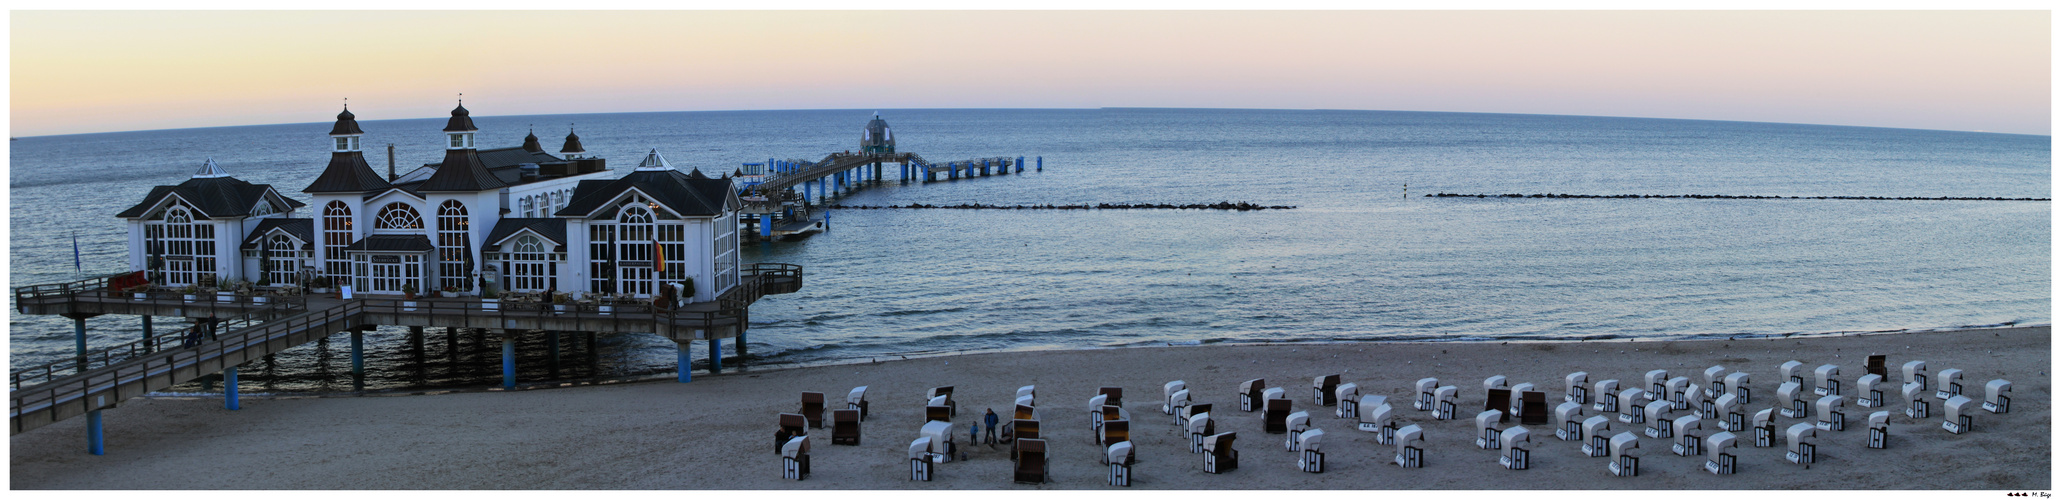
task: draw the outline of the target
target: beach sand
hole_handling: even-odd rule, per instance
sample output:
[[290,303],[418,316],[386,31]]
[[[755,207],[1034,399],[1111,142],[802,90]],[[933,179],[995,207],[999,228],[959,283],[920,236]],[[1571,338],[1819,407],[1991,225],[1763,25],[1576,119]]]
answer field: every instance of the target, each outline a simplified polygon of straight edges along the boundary
[[[2049,327],[1827,337],[1655,342],[1517,343],[1364,343],[1136,348],[975,354],[848,365],[733,371],[683,384],[663,381],[547,390],[465,391],[439,395],[244,399],[242,411],[226,411],[218,399],[142,398],[105,412],[107,455],[87,455],[84,418],[73,419],[11,437],[12,489],[1106,489],[1085,405],[1100,386],[1122,386],[1137,452],[1134,489],[1948,489],[2044,490],[2051,489]],[[1700,382],[1702,368],[1717,365],[1752,374],[1753,411],[1772,406],[1781,363],[1838,364],[1849,394],[1868,354],[1886,354],[1896,382],[1903,362],[1924,359],[1933,370],[1963,369],[1965,392],[1980,401],[1984,383],[2000,377],[2014,382],[2013,408],[2000,416],[1977,410],[1974,431],[1956,436],[1940,428],[1940,409],[1924,421],[1902,417],[1903,401],[1893,394],[1890,448],[1867,449],[1866,409],[1848,403],[1846,431],[1820,433],[1817,464],[1807,468],[1783,460],[1784,447],[1753,448],[1750,431],[1742,434],[1737,475],[1717,476],[1702,471],[1703,457],[1675,457],[1663,439],[1640,438],[1646,453],[1638,477],[1612,477],[1604,459],[1585,457],[1576,443],[1554,439],[1550,425],[1533,426],[1532,469],[1504,471],[1493,452],[1473,445],[1473,415],[1483,408],[1482,379],[1494,374],[1538,385],[1557,406],[1569,371],[1642,387],[1644,372],[1659,368]],[[830,446],[828,429],[812,430],[813,473],[806,481],[783,480],[772,442],[778,413],[796,410],[801,391],[824,392],[835,410],[850,387],[868,385],[872,411],[861,446]],[[1310,379],[1331,373],[1397,403],[1400,423],[1424,426],[1428,447],[1423,469],[1402,469],[1391,463],[1392,449],[1310,401]],[[1007,414],[1018,386],[1035,384],[1051,453],[1052,483],[1012,484],[1008,446],[966,445],[966,427],[988,408]],[[1301,473],[1279,434],[1262,433],[1261,413],[1237,412],[1236,385],[1254,377],[1283,388],[1327,435],[1328,471]],[[1221,476],[1202,472],[1202,458],[1159,410],[1162,383],[1185,379],[1197,403],[1215,404],[1219,432],[1238,431],[1241,468]],[[971,460],[939,464],[932,482],[909,482],[905,449],[918,433],[927,388],[956,385],[955,431]],[[1441,421],[1408,407],[1415,380],[1425,376],[1459,388],[1460,419]],[[1800,422],[1782,417],[1778,429]]]

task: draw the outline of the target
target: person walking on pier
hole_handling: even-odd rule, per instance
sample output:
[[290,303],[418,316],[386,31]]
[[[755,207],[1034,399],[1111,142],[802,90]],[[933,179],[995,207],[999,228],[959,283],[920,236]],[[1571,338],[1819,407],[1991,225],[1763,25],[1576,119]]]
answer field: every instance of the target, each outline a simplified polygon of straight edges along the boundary
[[984,422],[987,427],[986,438],[986,444],[994,445],[997,442],[996,431],[999,419],[998,415],[990,408],[988,408],[984,417]]

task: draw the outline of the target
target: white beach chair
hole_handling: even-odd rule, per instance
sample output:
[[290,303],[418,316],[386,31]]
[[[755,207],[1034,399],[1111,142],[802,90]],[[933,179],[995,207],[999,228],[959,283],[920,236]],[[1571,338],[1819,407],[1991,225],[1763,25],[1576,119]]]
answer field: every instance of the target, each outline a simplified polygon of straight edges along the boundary
[[1105,460],[1109,467],[1109,485],[1114,486],[1129,487],[1131,482],[1131,468],[1135,460],[1133,443],[1129,441],[1123,441],[1111,445],[1107,448]]
[[1169,415],[1174,415],[1176,408],[1176,393],[1186,391],[1186,386],[1185,381],[1176,380],[1164,384],[1163,391],[1165,399],[1162,408],[1164,414]]
[[1555,410],[1554,415],[1555,437],[1564,441],[1575,441],[1579,442],[1583,440],[1581,424],[1586,406],[1580,403],[1570,401],[1561,403]]
[[930,446],[929,451],[936,456],[933,462],[951,462],[956,451],[956,433],[952,431],[952,424],[948,422],[928,421],[921,427],[920,436],[928,438]]
[[782,473],[784,479],[802,480],[806,478],[809,472],[808,435],[792,437],[783,447],[781,453],[783,465]]
[[1339,408],[1333,412],[1337,418],[1355,419],[1359,418],[1359,406],[1360,398],[1357,383],[1345,383],[1335,388],[1334,393]]
[[920,437],[911,443],[908,449],[908,455],[910,466],[910,479],[917,481],[932,481],[932,467],[936,460],[930,451],[931,447],[931,437]]
[[1379,407],[1388,404],[1385,396],[1373,395],[1369,394],[1356,397],[1352,407],[1356,413],[1354,419],[1358,421],[1357,429],[1366,432],[1378,432],[1380,425],[1372,419],[1371,411]]
[[1507,377],[1500,375],[1493,375],[1485,379],[1483,384],[1485,394],[1489,389],[1508,389]]
[[1619,396],[1619,383],[1617,379],[1599,380],[1594,385],[1590,395],[1594,398],[1593,410],[1599,413],[1611,413],[1618,412]]
[[1713,399],[1726,392],[1724,376],[1726,369],[1720,365],[1716,365],[1705,369],[1703,373],[1704,398]]
[[1503,412],[1499,410],[1487,410],[1478,414],[1474,421],[1477,428],[1475,444],[1482,449],[1500,449],[1501,422],[1503,417]]
[[1788,450],[1784,459],[1797,464],[1810,464],[1815,462],[1815,446],[1814,442],[1818,430],[1815,425],[1808,423],[1798,423],[1789,427],[1786,432]]
[[1818,399],[1816,403],[1818,418],[1816,426],[1821,430],[1836,432],[1841,432],[1844,428],[1844,421],[1845,397],[1840,395],[1828,395]]
[[1237,452],[1233,447],[1236,436],[1235,432],[1210,435],[1204,439],[1205,472],[1215,474],[1223,473],[1238,468]]
[[1394,406],[1385,403],[1374,407],[1372,411],[1364,412],[1358,428],[1363,431],[1376,432],[1375,441],[1380,444],[1392,444],[1399,425],[1394,420]]
[[1658,369],[1647,372],[1645,376],[1644,397],[1649,401],[1660,400],[1665,399],[1668,392],[1666,386],[1666,382],[1670,379],[1669,372],[1664,369]]
[[1688,377],[1672,377],[1665,382],[1664,394],[1665,399],[1670,402],[1675,410],[1686,410],[1691,409],[1689,388],[1693,385]]
[[1906,362],[1902,365],[1903,383],[1916,383],[1923,387],[1929,387],[1929,377],[1930,373],[1925,361],[1919,360]]
[[1586,405],[1590,403],[1588,388],[1588,374],[1584,372],[1574,372],[1565,376],[1565,394],[1563,398],[1564,402],[1571,402]]
[[1702,455],[1701,445],[1703,444],[1704,435],[1703,420],[1697,415],[1686,415],[1674,420],[1673,424],[1675,444],[1670,448],[1676,455],[1686,457],[1698,456]]
[[1795,382],[1787,382],[1778,387],[1777,394],[1777,401],[1783,405],[1780,413],[1783,418],[1804,418],[1808,416],[1808,402],[1805,398],[1802,385]]
[[1533,446],[1528,430],[1521,426],[1514,426],[1502,431],[1501,439],[1504,450],[1499,459],[1499,464],[1510,470],[1527,470],[1529,466],[1529,449]]
[[1646,391],[1639,389],[1631,388],[1621,390],[1618,394],[1618,402],[1619,422],[1631,424],[1644,423],[1645,419],[1644,409],[1647,405]]
[[1730,432],[1718,432],[1708,437],[1705,442],[1707,459],[1704,467],[1709,472],[1719,475],[1729,475],[1736,473],[1736,457],[1733,451],[1737,450],[1737,437]]
[[1955,395],[1944,403],[1945,418],[1941,427],[1952,433],[1959,434],[1972,430],[1972,408],[1973,400],[1963,395]]
[[1668,439],[1673,437],[1673,421],[1675,414],[1673,406],[1664,401],[1656,401],[1645,405],[1643,418],[1646,425],[1645,434],[1649,437],[1661,439]]
[[[956,416],[956,403],[951,396],[954,388],[950,386],[931,388],[926,397],[930,405],[941,405],[949,407],[951,416]],[[939,402],[942,397],[942,403]]]
[[[1017,407],[1027,407],[1032,408],[1035,413],[1035,400],[1033,396],[1023,396],[1017,398],[1014,403]],[[1027,419],[1037,420],[1034,412],[1032,417]]]
[[1885,386],[1886,380],[1883,376],[1871,373],[1861,376],[1856,383],[1856,406],[1867,408],[1886,406],[1881,389]]
[[1267,387],[1262,392],[1262,409],[1265,400],[1278,399],[1288,400],[1285,389],[1278,387]]
[[1630,432],[1622,432],[1610,438],[1609,443],[1611,461],[1607,464],[1609,472],[1616,476],[1623,477],[1637,476],[1638,466],[1638,460],[1642,453],[1637,436]]
[[1174,426],[1179,427],[1185,424],[1185,409],[1192,405],[1191,395],[1190,391],[1185,388],[1174,393],[1170,397],[1168,405],[1170,409],[1169,413],[1173,415]]
[[1986,383],[1985,400],[1981,408],[1996,414],[2007,413],[2009,409],[2010,397],[2003,394],[2011,392],[2011,382],[2004,379],[1997,379]]
[[1456,419],[1457,387],[1453,386],[1441,386],[1435,390],[1436,405],[1434,411],[1434,419],[1441,420]]
[[1018,398],[1031,397],[1034,401],[1035,393],[1035,385],[1028,385],[1017,388],[1016,397]]
[[1287,435],[1283,446],[1290,452],[1299,451],[1299,436],[1310,428],[1310,417],[1308,412],[1305,410],[1289,413],[1286,419]]
[[1333,374],[1313,378],[1312,386],[1313,404],[1321,406],[1334,406],[1338,401],[1335,391],[1341,380],[1340,375]]
[[1773,446],[1777,431],[1773,420],[1774,408],[1760,410],[1754,414],[1752,426],[1754,430],[1754,447],[1769,447]]
[[1689,383],[1685,393],[1693,412],[1707,420],[1714,420],[1718,418],[1715,408],[1713,397],[1707,395],[1708,391],[1696,383]]
[[1263,392],[1265,388],[1265,379],[1252,379],[1241,383],[1239,390],[1239,411],[1249,412],[1258,410],[1263,403]]
[[1402,428],[1397,431],[1394,443],[1396,450],[1394,462],[1402,468],[1421,468],[1423,464],[1423,456],[1425,441],[1422,428],[1414,424]]
[[1214,423],[1211,419],[1211,413],[1203,412],[1191,415],[1185,429],[1190,437],[1191,445],[1191,453],[1201,453],[1205,437],[1215,434]]
[[1298,444],[1294,447],[1302,453],[1298,461],[1298,468],[1304,472],[1319,473],[1324,472],[1324,456],[1321,447],[1325,431],[1321,429],[1310,429],[1297,436]]
[[1902,386],[1901,392],[1908,405],[1904,411],[1907,417],[1919,419],[1929,418],[1931,403],[1923,396],[1924,388],[1921,383],[1909,382]]
[[1583,444],[1582,450],[1585,455],[1592,457],[1603,457],[1608,455],[1609,451],[1608,443],[1612,424],[1611,418],[1603,415],[1598,415],[1589,418],[1582,423],[1583,433],[1589,440]]
[[1513,385],[1510,389],[1510,413],[1514,416],[1521,414],[1523,406],[1522,394],[1526,392],[1539,392],[1534,384],[1526,382]]
[[1795,383],[1801,385],[1806,382],[1803,377],[1805,368],[1802,362],[1794,360],[1790,360],[1780,365],[1781,380],[1786,382]]
[[1424,378],[1416,381],[1415,386],[1417,394],[1417,399],[1413,406],[1416,410],[1423,411],[1429,411],[1436,408],[1436,403],[1435,392],[1438,386],[1438,378]]
[[1748,386],[1750,379],[1750,374],[1745,372],[1733,372],[1725,376],[1725,393],[1736,395],[1738,399],[1738,404],[1745,405],[1751,403],[1751,392]]
[[1743,432],[1745,427],[1745,407],[1737,403],[1738,399],[1736,395],[1727,393],[1718,397],[1714,403],[1717,426],[1723,430],[1730,431]]
[[864,396],[869,386],[859,386],[850,390],[847,397],[848,409],[856,409],[860,411],[860,418],[862,421],[870,414],[869,405]]
[[1816,380],[1815,393],[1820,396],[1840,394],[1840,385],[1837,379],[1839,372],[1839,366],[1830,364],[1820,365],[1815,371]]
[[1875,449],[1881,449],[1886,448],[1887,440],[1888,420],[1891,412],[1885,411],[1878,411],[1869,414],[1868,421],[1869,435],[1868,448]]
[[1937,391],[1934,397],[1943,401],[1962,394],[1962,388],[1961,381],[1963,373],[1961,369],[1947,369],[1939,372],[1937,378]]
[[1108,396],[1105,394],[1098,394],[1089,398],[1087,410],[1092,431],[1099,435],[1102,423],[1104,419],[1104,408],[1107,404]]

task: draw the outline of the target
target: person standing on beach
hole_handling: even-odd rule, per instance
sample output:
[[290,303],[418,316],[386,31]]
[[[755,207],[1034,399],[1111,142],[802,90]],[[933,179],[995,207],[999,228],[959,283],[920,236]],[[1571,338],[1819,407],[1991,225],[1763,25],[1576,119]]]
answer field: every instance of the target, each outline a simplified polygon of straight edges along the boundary
[[971,425],[970,428],[969,445],[974,444],[978,444],[980,441],[980,424],[976,422]]
[[984,419],[985,425],[987,426],[986,443],[991,445],[997,443],[996,430],[999,418],[997,414],[990,407],[986,412]]

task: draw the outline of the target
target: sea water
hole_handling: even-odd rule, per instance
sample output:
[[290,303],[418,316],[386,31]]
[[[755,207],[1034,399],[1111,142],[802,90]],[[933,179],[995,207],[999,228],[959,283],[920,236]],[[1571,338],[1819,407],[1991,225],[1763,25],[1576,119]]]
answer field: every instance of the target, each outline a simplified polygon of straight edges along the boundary
[[[936,161],[997,156],[1043,158],[1044,171],[903,185],[889,164],[886,181],[834,201],[846,205],[1056,204],[1249,202],[1298,208],[1247,212],[1200,210],[829,210],[829,231],[803,240],[744,244],[745,261],[802,264],[807,285],[797,293],[765,297],[752,308],[748,348],[753,366],[844,362],[961,351],[1095,348],[1209,343],[1412,340],[1670,339],[2045,324],[2051,320],[2049,201],[1934,201],[1424,198],[1429,193],[1677,194],[2048,198],[2051,154],[2047,136],[1733,122],[1559,116],[1357,111],[1098,109],[1094,110],[885,110],[900,149]],[[154,186],[181,183],[210,156],[237,178],[270,185],[296,199],[327,163],[328,121],[314,123],[19,138],[11,144],[12,282],[15,286],[73,279],[72,238],[76,234],[85,274],[126,271],[125,224],[112,215],[136,203]],[[813,159],[853,149],[872,110],[496,116],[479,104],[480,145],[515,147],[531,129],[554,151],[570,125],[619,175],[653,149],[679,167],[718,176],[769,158]],[[366,336],[370,389],[399,389],[495,383],[500,377],[499,344],[491,338],[432,329],[416,351],[405,328],[385,327]],[[542,334],[518,339],[522,380],[646,375],[674,370],[674,344],[652,334],[600,334],[593,350],[569,333],[554,364]],[[249,390],[319,391],[351,389],[348,342],[342,335],[247,364],[241,376]],[[384,173],[386,143],[394,144],[400,173],[441,158],[441,119],[379,120],[364,116],[366,157]],[[19,367],[66,359],[73,351],[70,320],[12,315],[10,362]],[[92,345],[112,345],[141,337],[135,316],[101,316],[87,321]],[[166,333],[182,322],[159,317],[156,330]],[[705,343],[694,344],[696,363],[705,363]]]

